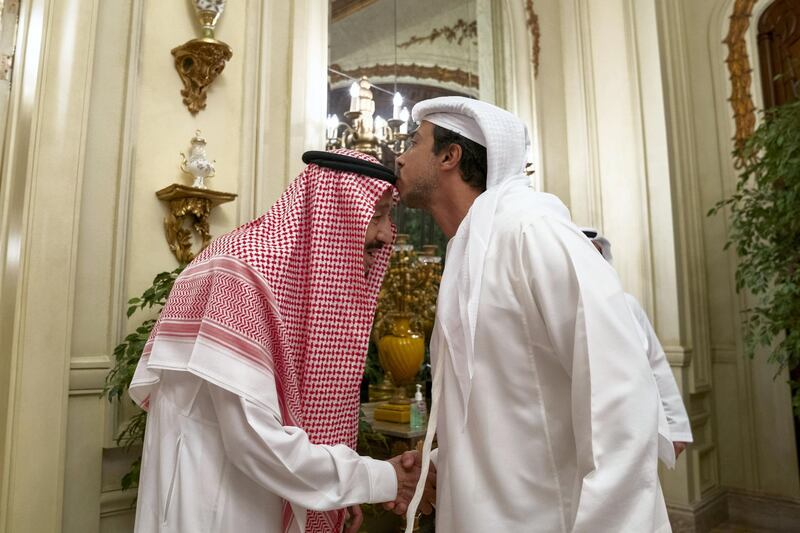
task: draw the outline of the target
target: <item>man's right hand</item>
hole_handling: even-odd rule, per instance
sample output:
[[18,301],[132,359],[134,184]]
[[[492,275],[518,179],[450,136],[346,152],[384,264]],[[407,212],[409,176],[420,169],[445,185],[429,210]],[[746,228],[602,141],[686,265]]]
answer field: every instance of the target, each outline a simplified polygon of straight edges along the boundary
[[404,514],[414,494],[419,477],[421,466],[419,461],[416,456],[416,452],[407,451],[400,455],[389,459],[388,462],[394,467],[397,478],[397,494],[395,500],[384,504],[384,508],[392,510],[397,514]]
[[[421,469],[421,455],[416,451],[408,451],[389,460],[395,468],[398,475],[398,493],[395,501],[384,503],[383,506],[386,510],[390,510],[399,515],[404,515],[415,492]],[[430,463],[427,477],[419,510],[424,514],[430,514],[435,506],[436,492],[436,469],[434,464]],[[401,491],[401,475],[410,475],[411,482],[410,489]],[[399,470],[403,470],[404,474],[400,474]]]

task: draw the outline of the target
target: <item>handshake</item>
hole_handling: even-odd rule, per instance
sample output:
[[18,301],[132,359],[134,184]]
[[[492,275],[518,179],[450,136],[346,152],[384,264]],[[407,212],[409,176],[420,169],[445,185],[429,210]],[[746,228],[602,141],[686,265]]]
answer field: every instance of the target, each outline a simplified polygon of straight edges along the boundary
[[[390,510],[398,515],[404,515],[414,495],[421,471],[421,454],[417,451],[408,451],[387,461],[394,467],[397,479],[397,494],[394,501],[382,503],[385,510]],[[435,506],[436,490],[436,469],[434,464],[430,463],[427,477],[419,509],[424,514],[430,514]],[[357,533],[363,521],[363,515],[359,505],[355,505],[347,508],[346,518],[348,522],[343,533]]]
[[[390,510],[399,515],[404,515],[414,495],[421,471],[422,454],[418,451],[407,451],[401,455],[391,458],[388,462],[392,464],[395,469],[398,489],[396,499],[392,502],[387,502],[383,504],[384,509]],[[434,464],[430,463],[422,498],[418,509],[424,514],[430,514],[435,506],[436,490],[436,469]]]

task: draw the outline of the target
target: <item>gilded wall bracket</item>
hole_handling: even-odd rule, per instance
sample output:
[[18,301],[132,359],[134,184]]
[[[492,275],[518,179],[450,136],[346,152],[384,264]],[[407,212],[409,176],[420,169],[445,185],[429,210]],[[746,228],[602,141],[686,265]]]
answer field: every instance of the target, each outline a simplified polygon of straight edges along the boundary
[[176,68],[185,88],[181,91],[183,102],[194,116],[206,107],[207,91],[209,87],[222,72],[227,62],[232,56],[232,51],[229,45],[216,39],[214,35],[215,28],[224,10],[226,0],[192,0],[196,16],[202,31],[202,38],[193,39],[171,50],[174,59]]
[[193,236],[197,235],[200,240],[198,253],[208,245],[212,238],[209,229],[209,215],[215,206],[232,201],[236,198],[236,194],[196,188],[174,183],[156,192],[157,198],[168,203],[169,212],[164,221],[166,239],[170,249],[175,255],[180,264],[187,264],[197,255],[193,250]]
[[232,49],[225,43],[209,38],[192,39],[171,51],[175,61],[175,67],[185,87],[181,91],[183,102],[193,115],[206,108],[207,91],[209,87],[224,69],[226,62],[232,58]]

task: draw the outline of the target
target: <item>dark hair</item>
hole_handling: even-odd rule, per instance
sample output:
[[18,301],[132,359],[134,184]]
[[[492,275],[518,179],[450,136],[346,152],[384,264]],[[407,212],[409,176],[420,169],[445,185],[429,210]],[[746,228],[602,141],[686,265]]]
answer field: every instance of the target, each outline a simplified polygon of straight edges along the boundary
[[462,153],[459,165],[463,181],[474,188],[482,191],[486,191],[487,169],[487,152],[485,147],[464,137],[457,133],[434,124],[433,133],[433,151],[436,155],[453,143],[459,145]]

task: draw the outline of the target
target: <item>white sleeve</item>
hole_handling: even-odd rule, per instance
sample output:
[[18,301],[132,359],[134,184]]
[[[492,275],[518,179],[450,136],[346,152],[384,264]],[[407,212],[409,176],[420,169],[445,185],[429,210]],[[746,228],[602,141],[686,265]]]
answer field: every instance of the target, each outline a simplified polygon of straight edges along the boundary
[[654,517],[663,507],[657,471],[658,431],[658,396],[652,373],[646,362],[643,345],[635,330],[635,323],[616,274],[589,242],[567,223],[541,218],[524,226],[521,238],[522,267],[525,271],[536,307],[544,322],[549,339],[571,381],[572,424],[576,451],[576,484],[573,491],[574,519],[571,532],[652,531]]
[[219,422],[226,454],[232,463],[255,482],[292,503],[316,511],[325,511],[362,503],[376,503],[394,500],[397,492],[397,482],[394,468],[390,463],[360,456],[352,449],[344,445],[329,446],[312,444],[302,429],[281,424],[276,414],[228,391],[209,383],[208,387]]
[[643,330],[648,344],[647,351],[648,359],[658,387],[661,400],[669,427],[670,437],[673,442],[692,442],[693,438],[687,413],[683,401],[664,351],[646,314],[634,297],[627,295],[628,303],[636,319]]

